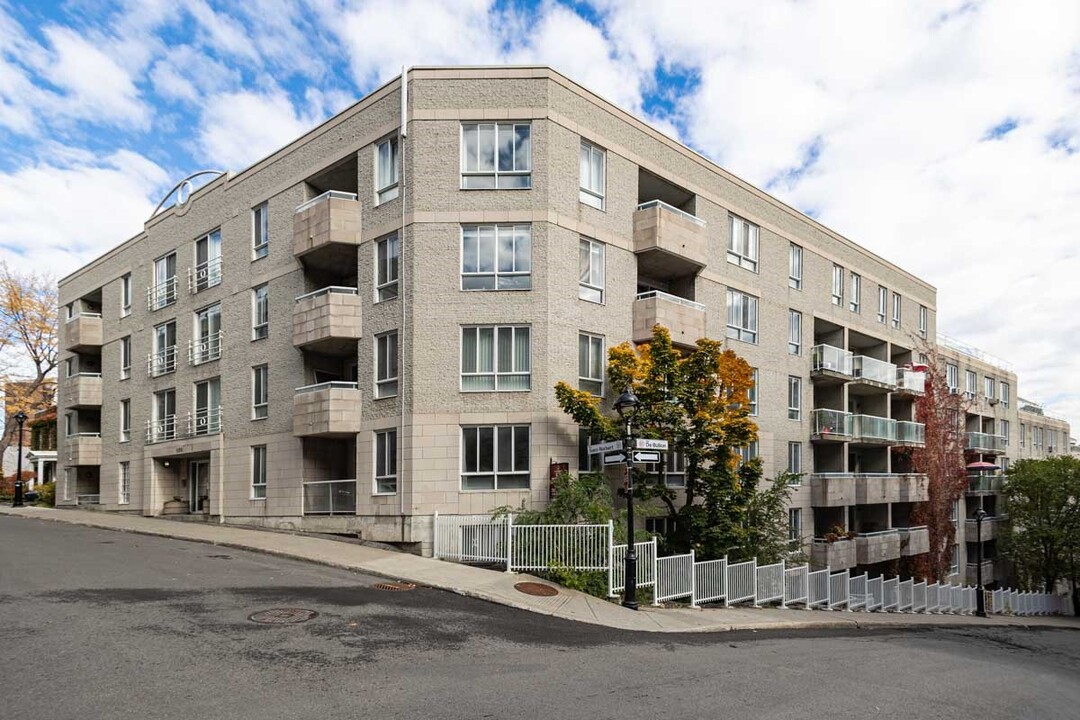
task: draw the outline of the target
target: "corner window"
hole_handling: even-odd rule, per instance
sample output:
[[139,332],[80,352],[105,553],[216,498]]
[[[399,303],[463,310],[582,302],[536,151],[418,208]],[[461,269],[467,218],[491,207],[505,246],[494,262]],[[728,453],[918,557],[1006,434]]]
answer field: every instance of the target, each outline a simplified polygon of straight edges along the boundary
[[251,499],[265,499],[267,486],[267,449],[265,445],[260,445],[251,447],[251,464],[252,468],[251,485]]
[[268,335],[269,331],[269,308],[268,285],[265,284],[252,289],[252,339],[255,340],[265,339]]
[[396,330],[375,336],[376,352],[376,373],[375,394],[376,398],[383,398],[396,396],[398,392],[398,334]]
[[528,391],[531,386],[531,367],[530,327],[526,326],[468,326],[462,328],[461,354],[461,388],[463,392],[478,391]]
[[531,187],[531,123],[462,123],[461,189],[527,189]]
[[462,226],[462,290],[531,290],[531,225],[477,225],[473,226]]
[[399,139],[395,136],[386,139],[376,145],[375,160],[375,177],[376,205],[397,198],[399,193]]
[[729,238],[727,256],[728,262],[737,265],[754,272],[758,271],[759,230],[758,226],[743,219],[730,214],[729,219]]
[[758,327],[758,298],[743,293],[729,288],[727,292],[727,337],[745,342],[756,344]]
[[580,187],[579,198],[581,203],[603,210],[604,206],[606,159],[606,154],[604,150],[582,139],[580,151]]
[[604,303],[605,275],[605,244],[586,238],[581,238],[579,245],[579,298],[593,302]]
[[788,418],[791,420],[801,420],[801,378],[796,376],[789,376],[788,391],[789,396],[788,401]]
[[374,481],[376,494],[393,494],[397,492],[397,432],[395,428],[390,430],[378,431],[374,433],[375,451],[375,472]]
[[802,290],[803,268],[803,247],[792,243],[789,247],[789,287],[798,290]]
[[252,367],[252,418],[257,420],[268,418],[268,365],[264,364]]
[[376,276],[375,280],[376,302],[381,302],[398,297],[400,246],[398,236],[395,234],[376,240]]
[[844,267],[834,264],[832,270],[832,294],[831,296],[832,304],[843,307],[844,301]]
[[263,203],[252,209],[252,229],[253,261],[267,256],[269,247],[268,216],[268,203]]
[[861,276],[852,272],[850,275],[850,284],[851,292],[849,302],[849,310],[859,314],[861,305]]
[[461,487],[463,491],[528,489],[530,485],[529,471],[530,453],[530,429],[529,425],[515,426],[468,426],[462,427],[462,464]]
[[589,392],[594,395],[603,396],[603,363],[604,341],[603,337],[588,334],[579,333],[579,389]]
[[801,352],[802,328],[802,316],[801,312],[789,308],[789,334],[788,353],[794,355],[799,355]]

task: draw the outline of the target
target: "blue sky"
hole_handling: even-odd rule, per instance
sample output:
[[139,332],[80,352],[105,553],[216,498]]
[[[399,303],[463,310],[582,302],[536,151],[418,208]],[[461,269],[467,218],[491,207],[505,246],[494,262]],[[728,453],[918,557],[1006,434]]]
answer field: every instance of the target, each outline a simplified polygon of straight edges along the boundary
[[212,0],[0,0],[0,257],[15,265],[63,274],[135,233],[167,187],[196,168],[240,169],[351,103],[395,74],[402,64],[547,63],[657,126],[734,172],[939,287],[939,328],[1014,363],[1022,379],[1020,390],[1080,423],[1080,316],[1075,281],[1080,269],[1080,6],[1073,0],[912,0],[808,0],[766,3],[633,0],[499,0],[247,0],[241,3]]

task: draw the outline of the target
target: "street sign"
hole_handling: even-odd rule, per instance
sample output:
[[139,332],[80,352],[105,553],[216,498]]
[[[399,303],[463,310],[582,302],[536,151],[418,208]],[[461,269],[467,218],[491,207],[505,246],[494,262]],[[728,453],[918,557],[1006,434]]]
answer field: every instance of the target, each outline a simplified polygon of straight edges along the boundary
[[618,453],[605,455],[603,459],[604,465],[624,464],[626,459],[625,453]]
[[635,446],[637,450],[648,450],[667,451],[669,447],[667,440],[663,440],[643,438],[637,438]]
[[657,451],[637,451],[633,453],[634,463],[658,463],[660,460],[660,453]]
[[623,450],[623,443],[620,441],[611,441],[607,442],[590,445],[588,449],[590,455],[597,454],[601,454],[619,451]]

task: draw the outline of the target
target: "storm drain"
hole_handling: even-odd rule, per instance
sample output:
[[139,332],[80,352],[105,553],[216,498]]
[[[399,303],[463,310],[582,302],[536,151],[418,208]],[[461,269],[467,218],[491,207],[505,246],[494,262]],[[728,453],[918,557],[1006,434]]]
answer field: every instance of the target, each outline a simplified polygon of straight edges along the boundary
[[416,585],[411,583],[394,581],[396,582],[384,582],[376,583],[373,587],[378,590],[399,592],[404,591],[410,591],[416,589]]
[[248,617],[249,620],[256,623],[273,625],[282,624],[293,624],[302,623],[312,619],[318,615],[316,611],[298,608],[273,608],[254,613]]
[[554,587],[540,583],[534,582],[521,582],[514,585],[514,587],[517,591],[528,595],[544,597],[554,596],[559,594],[558,590]]

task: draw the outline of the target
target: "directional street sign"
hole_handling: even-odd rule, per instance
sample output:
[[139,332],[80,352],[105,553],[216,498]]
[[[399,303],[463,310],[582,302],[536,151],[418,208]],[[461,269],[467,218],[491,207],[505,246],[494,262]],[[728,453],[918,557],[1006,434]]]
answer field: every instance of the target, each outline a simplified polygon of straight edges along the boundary
[[657,451],[637,451],[633,453],[634,463],[658,463],[660,460],[660,453]]
[[662,440],[643,438],[637,438],[635,446],[637,450],[648,450],[667,451],[669,448],[667,440]]
[[620,441],[610,441],[589,446],[589,454],[601,454],[619,451],[623,450],[623,443]]
[[605,465],[622,464],[626,462],[626,457],[624,453],[619,452],[619,453],[605,455],[603,460]]

